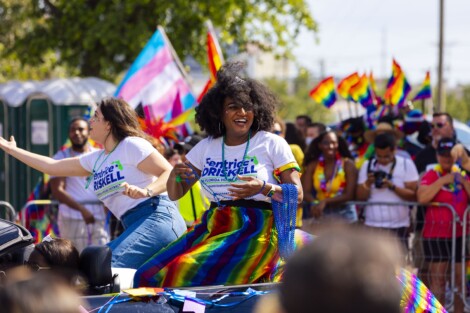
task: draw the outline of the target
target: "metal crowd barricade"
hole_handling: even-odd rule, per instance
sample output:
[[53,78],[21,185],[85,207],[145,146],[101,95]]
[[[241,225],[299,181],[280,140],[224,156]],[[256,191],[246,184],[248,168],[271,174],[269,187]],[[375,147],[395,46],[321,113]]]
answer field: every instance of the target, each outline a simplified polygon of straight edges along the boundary
[[469,220],[468,222],[470,211],[470,206],[465,209],[463,220],[463,232],[462,236],[463,240],[461,250],[462,248],[462,259],[460,260],[462,268],[461,270],[462,278],[461,276],[462,284],[461,288],[462,292],[461,296],[463,300],[466,310],[470,309],[470,301],[467,296],[467,276],[466,278],[467,262],[466,258],[467,252],[469,239],[468,237],[467,230],[469,226]]
[[[393,210],[392,207],[401,206],[416,208],[420,206],[430,207],[431,206],[445,207],[452,213],[452,224],[444,227],[451,227],[451,238],[447,238],[451,241],[451,258],[448,265],[450,267],[449,290],[454,291],[447,295],[445,305],[448,309],[453,306],[455,295],[458,291],[455,279],[456,267],[456,262],[461,261],[456,259],[456,249],[458,248],[465,252],[465,235],[467,219],[467,214],[470,209],[466,211],[462,222],[453,206],[447,203],[439,203],[435,202],[424,204],[416,202],[409,202],[405,201],[401,202],[384,202],[356,201],[350,201],[344,204],[347,205],[354,205],[358,208],[361,207],[364,211],[368,208],[366,207],[374,205],[391,207],[389,212],[380,212],[386,217],[394,216],[394,214],[399,214],[397,210]],[[414,245],[423,245],[422,238],[418,238],[418,241],[414,241],[410,244],[412,238],[408,238],[406,244],[409,249],[409,262],[414,261],[415,255],[410,253],[416,248]],[[461,248],[456,246],[457,237],[456,239],[457,223],[463,224],[463,243]],[[417,232],[415,220],[411,215],[412,210],[408,209],[407,212],[410,216],[410,225],[412,225],[411,231],[413,238]],[[462,294],[458,293],[458,295],[465,299],[465,280],[462,276]],[[446,225],[434,220],[432,227]],[[425,256],[424,251],[420,258],[422,258],[424,264]],[[367,214],[365,214],[365,224],[367,224]],[[425,221],[423,221],[423,227],[427,226]],[[465,253],[462,254],[463,261],[465,257]],[[462,271],[463,277],[466,271]],[[462,266],[464,266],[465,262],[462,261]],[[433,275],[433,273],[428,273],[428,275]],[[417,270],[421,269],[419,265]],[[464,301],[465,305],[467,306],[466,302]]]
[[6,217],[9,217],[8,221],[15,222],[16,218],[16,212],[14,207],[8,202],[4,201],[0,201],[0,206],[4,207],[6,210]]
[[[55,200],[51,200],[47,199],[48,200],[33,200],[29,201],[22,207],[20,211],[21,213],[21,225],[25,226],[26,224],[26,216],[25,212],[27,208],[33,205],[42,206],[44,206],[49,205],[53,207],[58,208],[60,202],[59,202]],[[95,205],[99,205],[103,206],[102,202],[96,201],[78,201],[79,204],[87,205],[88,204]]]

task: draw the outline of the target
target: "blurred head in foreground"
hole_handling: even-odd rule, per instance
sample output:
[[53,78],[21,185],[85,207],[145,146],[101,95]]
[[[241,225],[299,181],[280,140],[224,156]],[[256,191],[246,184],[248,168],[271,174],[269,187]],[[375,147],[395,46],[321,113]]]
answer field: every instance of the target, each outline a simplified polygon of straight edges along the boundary
[[7,279],[0,286],[0,302],[2,307],[1,312],[8,313],[80,313],[80,306],[83,304],[79,296],[66,280],[54,274],[50,271],[44,271],[36,273],[28,272],[26,268],[19,268],[7,273]]
[[401,288],[396,276],[397,270],[400,265],[402,254],[399,243],[392,238],[379,236],[363,231],[347,229],[341,229],[323,233],[310,244],[298,251],[288,260],[282,284],[279,289],[279,294],[266,299],[257,306],[257,313],[271,312],[284,313],[318,312],[339,313],[353,313],[357,312],[366,313],[400,313]]

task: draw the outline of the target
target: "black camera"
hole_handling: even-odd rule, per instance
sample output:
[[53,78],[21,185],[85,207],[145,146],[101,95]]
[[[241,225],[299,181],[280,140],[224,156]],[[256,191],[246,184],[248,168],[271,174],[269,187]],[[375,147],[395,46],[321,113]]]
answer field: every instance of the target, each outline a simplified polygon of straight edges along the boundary
[[387,178],[388,174],[386,172],[382,171],[378,171],[374,172],[375,183],[375,187],[377,188],[381,188],[383,187],[384,179]]

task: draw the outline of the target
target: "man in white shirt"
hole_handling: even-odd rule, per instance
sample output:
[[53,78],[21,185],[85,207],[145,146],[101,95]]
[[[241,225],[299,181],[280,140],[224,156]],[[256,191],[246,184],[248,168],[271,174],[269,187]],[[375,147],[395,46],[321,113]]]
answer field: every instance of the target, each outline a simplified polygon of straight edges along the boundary
[[[60,237],[71,240],[80,253],[87,246],[91,244],[98,245],[105,245],[109,240],[108,232],[105,228],[106,215],[104,209],[92,189],[85,189],[86,177],[52,177],[50,183],[52,194],[56,200],[60,201],[58,217],[58,222]],[[58,160],[63,158],[76,157],[95,150],[88,142],[89,132],[89,126],[87,121],[82,118],[74,118],[69,125],[69,138],[71,142],[71,147],[57,152],[54,158]],[[96,204],[81,204],[81,202],[96,202]]]
[[367,205],[365,208],[365,225],[371,227],[384,229],[397,235],[407,248],[408,230],[410,223],[410,211],[407,205],[395,204],[405,201],[416,201],[416,192],[419,176],[416,168],[412,160],[404,158],[396,154],[396,139],[391,133],[383,133],[376,136],[374,141],[375,149],[375,157],[365,162],[362,166],[359,173],[357,192],[357,199],[361,201],[376,202],[389,202],[395,205]]

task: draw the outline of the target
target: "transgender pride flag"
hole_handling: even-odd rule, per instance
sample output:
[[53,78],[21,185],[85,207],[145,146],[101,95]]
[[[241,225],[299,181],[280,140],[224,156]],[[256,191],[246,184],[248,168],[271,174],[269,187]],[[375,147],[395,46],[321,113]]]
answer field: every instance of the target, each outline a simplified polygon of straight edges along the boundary
[[[147,118],[156,119],[162,119],[166,122],[175,117],[176,112],[183,112],[192,107],[196,104],[195,97],[191,91],[190,86],[172,54],[172,48],[164,32],[160,27],[153,35],[132,65],[117,89],[115,95],[126,100],[134,109],[141,103]],[[175,105],[181,107],[174,109]]]

